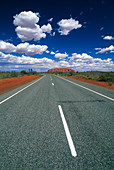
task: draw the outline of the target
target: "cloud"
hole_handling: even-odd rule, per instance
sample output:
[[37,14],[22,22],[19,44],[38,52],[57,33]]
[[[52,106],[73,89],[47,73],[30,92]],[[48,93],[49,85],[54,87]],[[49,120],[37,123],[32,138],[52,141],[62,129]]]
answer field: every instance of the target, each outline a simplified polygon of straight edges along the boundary
[[55,32],[53,32],[52,36],[55,36]]
[[47,21],[52,22],[53,20],[53,18],[51,18]]
[[15,30],[17,34],[18,37],[23,41],[27,41],[32,40],[37,41],[41,39],[42,38],[46,38],[46,33],[51,33],[52,27],[51,28],[51,24],[48,23],[47,25],[43,25],[41,28],[40,25],[36,24],[39,22],[39,13],[34,13],[31,11],[24,11],[19,14],[17,14],[14,16],[14,20],[13,23],[16,27],[17,26]]
[[72,59],[73,61],[76,60],[81,60],[79,59],[84,60],[91,60],[93,58],[91,56],[85,53],[80,54],[74,53],[73,52],[72,57],[69,57],[71,61]]
[[55,55],[55,51],[54,53],[52,50],[50,54]]
[[31,45],[28,43],[20,43],[20,44],[16,46],[16,52],[19,53],[26,53],[24,54],[28,55],[43,54],[43,52],[47,50],[48,46],[44,45],[37,45],[33,44]]
[[108,71],[113,70],[114,66],[114,63],[111,58],[106,59],[102,60],[101,58],[94,58],[91,56],[85,53],[80,54],[74,53],[73,53],[71,57],[68,58],[70,58],[69,63],[70,67],[74,68],[76,70],[81,71],[96,70]]
[[64,67],[73,68],[74,70],[83,71],[95,70],[108,71],[113,71],[114,65],[114,63],[111,58],[105,59],[104,60],[100,58],[94,58],[91,56],[85,53],[80,54],[74,53],[73,53],[71,57],[67,58],[67,60],[63,58],[65,60],[55,61],[53,60],[45,57],[43,58],[36,58],[28,56],[20,55],[22,56],[17,56],[9,54],[5,54],[1,52],[0,53],[0,69],[3,70],[17,70],[28,69],[32,67],[34,70],[39,71],[46,71],[51,68],[55,68],[57,67],[59,68]]
[[77,22],[75,19],[69,18],[71,19],[63,19],[57,23],[59,26],[58,32],[62,35],[68,35],[70,31],[74,30],[72,29],[77,29],[82,27],[81,23],[80,25],[78,20]]
[[59,61],[60,68],[61,67],[71,67],[71,66],[68,61]]
[[100,51],[96,52],[96,54],[101,53],[109,52],[114,51],[114,46],[112,45],[108,46],[110,47],[102,48],[95,48],[95,50],[99,50]]
[[0,59],[1,63],[14,64],[23,65],[24,64],[29,65],[27,64],[31,65],[35,65],[35,63],[38,67],[38,65],[41,66],[42,65],[43,67],[43,64],[46,68],[46,64],[52,64],[53,62],[53,60],[51,59],[45,58],[47,57],[41,58],[35,58],[28,56],[23,56],[25,55],[19,56],[17,56],[9,54],[5,54],[1,52],[0,53]]
[[26,28],[18,26],[15,30],[17,32],[17,36],[23,41],[28,41],[32,40],[37,41],[41,39],[42,38],[46,38],[46,34],[44,33],[43,32],[41,28],[37,25],[36,24],[36,28],[32,29],[33,28]]
[[51,25],[48,23],[46,27],[46,25],[43,25],[41,28],[43,32],[51,33],[52,29]]
[[0,41],[0,51],[2,51],[6,53],[8,53],[15,52],[16,48],[14,45],[8,42]]
[[114,70],[113,67],[114,69],[114,63],[111,58],[106,59],[104,60],[100,58],[94,58],[91,56],[85,53],[79,54],[75,53],[74,52],[70,58],[69,56],[67,60],[64,59],[64,60],[57,61],[59,62],[54,62],[52,65],[51,69],[53,66],[53,64],[55,65],[54,68],[59,67],[57,68],[66,67],[71,68],[75,70],[82,71],[91,71],[91,70],[112,71]]
[[16,14],[14,17],[13,25],[14,24],[16,26],[18,26],[26,28],[35,28],[36,27],[35,24],[38,23],[39,19],[38,15],[40,14],[38,13],[34,13],[31,11],[26,11],[22,12],[20,14]]
[[13,53],[11,52],[20,53],[25,53],[27,55],[44,54],[42,53],[45,52],[47,50],[48,46],[46,45],[36,45],[34,44],[30,45],[30,44],[26,42],[27,43],[21,43],[16,46],[15,46],[12,44],[7,42],[1,41],[0,42],[0,51],[7,53]]
[[56,53],[55,56],[55,58],[63,59],[69,56],[68,55],[66,52],[64,54],[60,53]]
[[105,28],[103,27],[101,27],[100,30],[101,31]]
[[106,36],[102,39],[107,40],[113,40],[114,38],[114,37],[110,36]]
[[49,53],[51,53],[47,50],[44,52]]

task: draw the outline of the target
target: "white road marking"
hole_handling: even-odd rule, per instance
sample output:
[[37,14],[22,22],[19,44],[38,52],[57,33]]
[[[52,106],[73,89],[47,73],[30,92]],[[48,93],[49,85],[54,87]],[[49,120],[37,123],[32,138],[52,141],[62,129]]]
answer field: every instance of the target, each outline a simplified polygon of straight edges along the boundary
[[54,86],[54,83],[51,84]]
[[32,83],[20,90],[9,97],[0,102],[0,104],[4,103],[5,102],[11,98],[18,94],[29,87],[34,84],[40,80],[46,76],[44,76],[40,78],[39,79]]
[[77,156],[76,150],[75,149],[72,138],[70,134],[70,133],[67,123],[65,119],[61,105],[58,105],[58,106],[60,113],[61,117],[64,127],[64,128],[68,142],[71,152],[72,156],[75,157]]
[[73,82],[69,80],[59,76],[56,76],[67,81],[73,84],[83,88],[94,93],[99,95],[110,100],[114,101],[114,99],[100,93],[95,91],[83,86]]

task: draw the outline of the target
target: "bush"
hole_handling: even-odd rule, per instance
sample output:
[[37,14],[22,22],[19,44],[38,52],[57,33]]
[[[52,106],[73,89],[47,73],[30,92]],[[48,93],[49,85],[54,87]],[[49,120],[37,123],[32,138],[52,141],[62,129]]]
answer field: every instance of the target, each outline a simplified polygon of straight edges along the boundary
[[93,80],[93,78],[92,77],[88,77],[89,80]]
[[37,72],[36,71],[32,71],[31,74],[33,75],[37,75]]
[[18,77],[19,73],[14,71],[11,72],[11,77]]
[[72,71],[70,71],[69,74],[69,76],[73,76],[75,73]]
[[102,81],[109,82],[113,82],[113,76],[109,73],[103,73],[99,76],[99,80]]
[[112,83],[110,82],[107,84],[110,86],[112,86]]
[[22,74],[20,75],[28,74],[28,72],[24,70],[23,69],[20,73]]
[[102,74],[99,76],[99,80],[102,81],[106,81],[107,79],[106,75]]

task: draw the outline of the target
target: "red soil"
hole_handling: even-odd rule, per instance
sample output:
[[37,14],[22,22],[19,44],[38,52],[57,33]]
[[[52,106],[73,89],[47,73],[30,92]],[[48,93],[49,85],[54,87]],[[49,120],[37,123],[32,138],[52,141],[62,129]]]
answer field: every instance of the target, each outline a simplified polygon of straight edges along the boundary
[[1,94],[14,88],[29,82],[33,80],[42,76],[44,75],[36,75],[38,76],[34,75],[30,75],[28,76],[18,77],[14,78],[0,79],[0,94]]
[[114,90],[114,83],[110,83],[113,85],[110,86],[108,82],[99,81],[93,80],[88,80],[81,78],[77,78],[73,77],[63,76],[71,79],[73,79],[81,81],[92,84],[100,86]]

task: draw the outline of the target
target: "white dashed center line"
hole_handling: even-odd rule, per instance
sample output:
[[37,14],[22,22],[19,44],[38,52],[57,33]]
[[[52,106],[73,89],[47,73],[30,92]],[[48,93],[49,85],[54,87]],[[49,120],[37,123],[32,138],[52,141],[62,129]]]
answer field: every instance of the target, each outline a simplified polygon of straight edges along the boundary
[[54,86],[54,83],[51,84]]
[[65,119],[61,105],[58,105],[58,106],[60,113],[63,124],[66,135],[68,142],[71,152],[72,156],[74,157],[78,156],[77,155],[73,142],[72,137],[71,137],[69,129],[67,123]]

